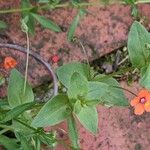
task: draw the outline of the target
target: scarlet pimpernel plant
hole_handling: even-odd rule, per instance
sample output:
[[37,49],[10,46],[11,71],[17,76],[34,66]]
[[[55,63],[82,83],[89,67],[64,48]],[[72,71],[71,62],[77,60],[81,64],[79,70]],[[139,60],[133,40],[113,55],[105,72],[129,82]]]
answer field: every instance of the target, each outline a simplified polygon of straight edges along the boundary
[[[139,70],[140,74],[139,83],[143,89],[137,95],[133,100],[128,100],[124,94],[123,90],[127,90],[122,88],[121,88],[117,80],[109,75],[101,74],[91,68],[89,64],[74,62],[61,66],[57,69],[55,74],[49,64],[46,62],[39,56],[28,49],[28,54],[44,65],[45,65],[53,78],[54,86],[54,94],[47,102],[43,103],[36,102],[32,88],[21,73],[16,69],[17,61],[13,58],[9,56],[5,58],[3,64],[5,69],[11,69],[7,93],[7,99],[4,101],[0,101],[0,144],[9,150],[17,150],[21,149],[30,150],[40,150],[43,144],[53,149],[58,143],[65,143],[57,138],[57,132],[53,131],[45,132],[44,128],[55,125],[64,121],[66,121],[68,126],[68,134],[72,145],[67,145],[67,148],[77,150],[81,149],[79,142],[79,137],[77,127],[80,122],[90,133],[96,134],[98,130],[98,117],[97,106],[102,105],[108,107],[118,106],[125,107],[133,106],[132,111],[134,111],[135,115],[141,115],[150,112],[150,34],[139,22],[135,21],[131,27],[128,38],[127,48],[128,46],[129,57],[133,67]],[[71,41],[79,21],[87,13],[85,6],[99,4],[99,2],[93,3],[87,3],[80,1],[73,0],[63,3],[58,0],[54,1],[48,0],[39,0],[38,3],[34,4],[27,0],[22,0],[20,9],[16,9],[16,12],[21,12],[23,22],[27,30],[26,32],[28,38],[28,32],[34,35],[35,29],[35,23],[37,22],[44,27],[52,30],[55,32],[61,32],[59,25],[39,14],[38,11],[44,9],[48,10],[63,7],[67,7],[72,6],[78,10],[70,26],[68,33],[68,40]],[[18,50],[24,53],[27,53],[26,49],[12,44],[0,44],[0,47],[11,48]],[[136,6],[137,2],[133,0],[124,0],[123,3],[131,4],[133,9],[133,13],[136,14]],[[52,57],[52,62],[57,63],[60,58],[56,55]],[[62,87],[65,88],[65,92],[58,91],[58,81]],[[5,28],[7,26],[4,22],[0,22],[1,28]],[[8,13],[15,10],[10,10],[0,11],[0,13]],[[9,137],[7,133],[13,133],[13,138]],[[26,83],[26,88],[24,88],[24,83]],[[133,94],[130,90],[129,92]]]

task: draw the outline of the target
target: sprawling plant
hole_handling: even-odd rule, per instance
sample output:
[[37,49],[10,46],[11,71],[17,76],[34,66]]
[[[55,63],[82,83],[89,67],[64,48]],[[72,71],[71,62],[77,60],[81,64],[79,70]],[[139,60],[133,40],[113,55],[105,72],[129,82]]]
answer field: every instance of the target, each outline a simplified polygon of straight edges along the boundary
[[[18,63],[11,57],[7,57],[4,62],[4,69],[12,69],[10,75],[6,101],[0,101],[0,144],[9,150],[15,150],[19,149],[30,150],[41,150],[41,145],[45,144],[51,148],[55,147],[59,143],[63,144],[69,149],[80,149],[77,126],[79,122],[88,130],[95,135],[98,129],[98,119],[97,106],[102,105],[108,107],[119,106],[124,107],[128,107],[130,103],[125,96],[123,90],[126,90],[133,94],[132,92],[119,86],[119,84],[115,78],[104,74],[100,74],[91,68],[88,63],[86,64],[75,62],[61,66],[56,70],[56,74],[62,88],[65,88],[65,92],[59,91],[57,93],[57,82],[56,77],[47,63],[42,60],[39,56],[29,51],[29,40],[28,33],[35,34],[35,26],[36,22],[40,23],[43,27],[48,28],[56,32],[61,32],[61,28],[54,22],[39,14],[39,10],[52,10],[56,8],[72,6],[78,10],[77,15],[75,16],[68,32],[68,40],[71,41],[74,35],[75,30],[80,20],[87,12],[85,6],[101,4],[99,1],[93,2],[87,2],[74,0],[63,2],[56,0],[40,0],[34,4],[27,0],[22,0],[20,8],[8,10],[0,10],[0,13],[22,12],[22,30],[26,33],[27,39],[27,51],[23,48],[9,44],[0,44],[1,47],[13,48],[22,52],[27,53],[27,60],[25,77],[18,71],[14,68]],[[150,34],[140,23],[135,21],[131,27],[128,39],[128,49],[129,55],[132,65],[132,69],[138,69],[141,75],[139,83],[144,89],[137,96],[135,93],[135,98],[130,102],[134,109],[135,114],[140,115],[145,112],[150,112],[150,60]],[[54,82],[54,96],[45,103],[40,103],[35,101],[34,94],[31,87],[27,82],[28,56],[32,56],[46,66],[53,78]],[[71,142],[70,146],[66,145],[63,140],[57,139],[57,132],[53,131],[45,131],[44,128],[55,125],[66,120],[68,127],[68,132]],[[136,5],[141,1],[128,0],[124,0],[122,3],[131,4],[134,16],[137,12]],[[5,28],[8,26],[2,20],[0,23],[0,28]],[[0,77],[0,85],[4,84],[4,78]],[[104,1],[106,5],[109,1]],[[10,132],[12,136],[8,136]]]

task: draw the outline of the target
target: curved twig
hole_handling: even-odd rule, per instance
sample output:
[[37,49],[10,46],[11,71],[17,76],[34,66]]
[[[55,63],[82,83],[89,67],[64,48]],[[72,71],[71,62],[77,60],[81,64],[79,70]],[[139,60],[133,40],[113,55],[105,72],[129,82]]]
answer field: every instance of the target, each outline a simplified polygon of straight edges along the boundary
[[[29,55],[33,57],[38,61],[45,66],[51,75],[53,80],[53,88],[54,92],[53,93],[54,97],[56,94],[57,96],[58,90],[57,78],[51,67],[49,63],[45,62],[39,55],[31,51],[30,50]],[[12,44],[8,44],[0,43],[0,47],[3,48],[10,48],[21,52],[26,54],[27,53],[26,48],[23,47],[18,45]]]

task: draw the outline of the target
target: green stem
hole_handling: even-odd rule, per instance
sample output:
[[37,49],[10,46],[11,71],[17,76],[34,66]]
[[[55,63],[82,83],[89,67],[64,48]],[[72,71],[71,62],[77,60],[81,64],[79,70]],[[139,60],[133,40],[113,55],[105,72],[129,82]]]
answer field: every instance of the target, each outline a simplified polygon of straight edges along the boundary
[[29,47],[30,43],[29,45],[29,39],[28,32],[25,32],[26,34],[27,47],[27,51],[26,62],[25,75],[24,88],[24,94],[25,96],[27,82],[28,71],[29,61]]
[[80,149],[78,141],[78,135],[77,131],[76,124],[73,114],[71,114],[67,121],[68,125],[69,132],[69,136],[72,143],[73,148],[76,149]]
[[6,132],[10,130],[11,129],[4,129],[0,131],[0,135],[1,135]]
[[10,131],[14,130],[14,128],[9,126],[0,124],[0,128],[5,128],[3,129],[12,130]]

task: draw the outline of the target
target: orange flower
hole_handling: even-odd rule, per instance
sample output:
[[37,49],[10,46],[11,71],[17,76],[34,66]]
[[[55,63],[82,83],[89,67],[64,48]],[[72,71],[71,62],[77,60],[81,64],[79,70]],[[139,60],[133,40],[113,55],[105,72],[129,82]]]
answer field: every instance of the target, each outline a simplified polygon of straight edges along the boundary
[[146,112],[150,112],[150,92],[148,90],[144,89],[140,91],[137,97],[135,97],[132,101],[131,99],[131,103],[130,103],[132,107],[133,105],[134,109],[135,107],[134,112],[136,115],[140,115],[144,113],[146,110]]
[[6,69],[10,69],[14,68],[17,64],[17,62],[14,58],[10,57],[6,57],[4,60],[4,68]]

